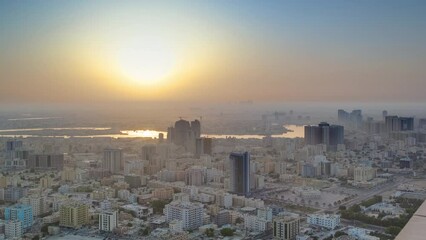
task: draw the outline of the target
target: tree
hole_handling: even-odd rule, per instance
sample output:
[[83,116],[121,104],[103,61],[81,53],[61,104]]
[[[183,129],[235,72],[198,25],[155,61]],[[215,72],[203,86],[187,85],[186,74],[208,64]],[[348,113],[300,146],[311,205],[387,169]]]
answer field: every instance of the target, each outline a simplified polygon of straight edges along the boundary
[[393,226],[388,227],[386,229],[386,233],[390,234],[394,236],[398,235],[398,234],[401,230],[401,228],[399,227]]
[[233,236],[234,231],[230,228],[222,228],[220,232],[222,236]]
[[344,232],[342,231],[338,231],[334,234],[334,238],[337,238],[344,235],[348,235]]
[[154,213],[156,214],[160,214],[162,213],[164,208],[167,203],[166,201],[160,200],[153,200],[150,204],[153,209]]
[[214,237],[215,236],[214,231],[214,229],[212,228],[208,228],[205,233],[207,237]]
[[237,224],[239,224],[243,222],[243,219],[240,217],[238,217],[235,222]]

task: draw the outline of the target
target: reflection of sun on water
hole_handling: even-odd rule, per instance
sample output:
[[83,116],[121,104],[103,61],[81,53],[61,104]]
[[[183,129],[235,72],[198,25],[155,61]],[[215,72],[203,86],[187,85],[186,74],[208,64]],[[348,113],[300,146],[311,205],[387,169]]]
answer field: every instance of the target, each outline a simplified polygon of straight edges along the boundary
[[164,134],[164,137],[166,137],[166,133],[161,132],[152,130],[130,130],[126,131],[121,131],[121,133],[126,134],[133,137],[153,138],[158,138],[160,132]]

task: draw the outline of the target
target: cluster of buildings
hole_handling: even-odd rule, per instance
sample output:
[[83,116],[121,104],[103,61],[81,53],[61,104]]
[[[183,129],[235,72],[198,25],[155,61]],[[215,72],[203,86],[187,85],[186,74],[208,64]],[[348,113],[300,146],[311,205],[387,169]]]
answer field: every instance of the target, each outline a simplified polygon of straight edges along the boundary
[[[369,231],[350,227],[340,219],[339,206],[352,202],[361,201],[364,193],[373,194],[377,185],[390,186],[396,182],[422,174],[422,162],[426,157],[423,144],[411,135],[397,135],[402,132],[409,133],[422,130],[416,128],[412,119],[386,116],[381,121],[384,132],[371,132],[364,127],[372,122],[364,119],[360,110],[349,112],[338,110],[338,125],[321,122],[317,125],[303,124],[304,134],[297,138],[280,138],[269,136],[254,138],[206,138],[201,133],[201,124],[199,120],[189,121],[181,119],[168,129],[167,142],[162,134],[156,139],[114,139],[106,138],[56,139],[49,141],[42,139],[2,139],[5,147],[0,157],[3,170],[0,176],[0,201],[4,202],[1,214],[0,233],[6,238],[27,238],[66,234],[118,238],[144,238],[199,239],[209,236],[220,237],[222,229],[231,229],[234,236],[241,238],[269,238],[295,240],[322,238],[325,234],[342,231],[355,238],[368,239]],[[395,205],[380,203],[363,209],[363,213],[373,215],[383,211],[388,217],[397,217],[404,212]],[[269,126],[275,120],[282,122],[280,113],[276,118],[267,118]],[[309,118],[296,118],[300,121],[313,121]]]

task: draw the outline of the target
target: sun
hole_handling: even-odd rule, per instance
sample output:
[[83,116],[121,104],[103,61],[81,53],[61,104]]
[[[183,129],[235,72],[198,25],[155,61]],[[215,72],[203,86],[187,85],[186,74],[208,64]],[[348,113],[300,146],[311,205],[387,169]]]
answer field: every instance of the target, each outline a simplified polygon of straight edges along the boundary
[[117,58],[121,74],[127,79],[137,84],[144,85],[156,85],[172,74],[174,68],[176,63],[176,59],[172,49],[166,44],[158,40],[156,41],[140,41],[132,43],[128,43],[119,50]]

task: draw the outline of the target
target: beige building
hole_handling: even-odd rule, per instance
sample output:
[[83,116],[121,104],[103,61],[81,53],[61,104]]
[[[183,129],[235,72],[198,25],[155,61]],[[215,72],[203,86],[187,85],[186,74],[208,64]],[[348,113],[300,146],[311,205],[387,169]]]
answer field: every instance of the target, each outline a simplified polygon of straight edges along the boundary
[[60,226],[74,228],[80,228],[84,225],[86,225],[89,221],[89,219],[88,206],[80,203],[74,202],[76,203],[71,203],[65,204],[60,207]]
[[45,197],[37,196],[29,196],[24,198],[23,198],[20,200],[23,204],[28,205],[32,207],[33,215],[35,216],[39,216],[47,212],[46,200]]
[[174,192],[173,188],[158,188],[160,189],[155,189],[152,193],[153,198],[156,198],[162,200],[172,199]]
[[365,182],[371,180],[376,177],[376,169],[371,167],[356,167],[354,170],[354,181],[357,182]]
[[68,168],[64,169],[61,173],[61,179],[62,181],[73,182],[76,180],[76,171],[73,169],[71,168]]
[[46,177],[42,177],[40,180],[40,184],[41,188],[51,188],[51,187],[53,183],[53,181],[51,177],[49,176],[44,176]]

